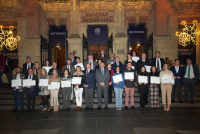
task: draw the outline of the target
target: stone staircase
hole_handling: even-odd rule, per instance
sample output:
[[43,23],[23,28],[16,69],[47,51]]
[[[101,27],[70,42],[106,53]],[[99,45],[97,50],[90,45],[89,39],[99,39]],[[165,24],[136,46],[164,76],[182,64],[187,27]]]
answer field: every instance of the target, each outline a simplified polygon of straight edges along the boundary
[[[7,86],[4,90],[0,90],[0,110],[13,110],[14,106],[14,97],[12,88],[8,87]],[[196,86],[195,90],[195,94],[194,99],[195,103],[193,104],[183,102],[185,103],[181,103],[183,104],[177,102],[177,96],[176,98],[176,102],[171,105],[173,107],[200,107],[200,84],[199,82]],[[135,100],[135,107],[140,107],[140,96],[138,92],[138,90],[136,87],[134,95],[135,97],[134,102]],[[63,99],[61,90],[60,89],[59,96],[59,104],[60,102],[59,108],[62,109],[63,107]],[[96,108],[98,107],[98,103],[97,92],[96,90],[94,96],[94,108]],[[108,107],[111,108],[115,108],[115,104],[114,91],[112,94],[113,98],[112,99],[113,103],[109,104]],[[72,103],[71,108],[76,108],[76,104],[75,95],[74,93],[73,105]],[[27,103],[26,99],[26,95],[24,92],[24,102],[25,108],[26,110]],[[36,109],[41,109],[43,108],[42,103],[42,99],[40,105],[36,105]],[[185,101],[184,94],[184,90],[182,86],[182,100]],[[125,100],[125,93],[123,93],[123,106],[124,108]],[[162,100],[162,98],[160,98],[160,107],[163,107]],[[83,99],[83,103],[82,107],[85,108],[86,102],[85,104],[85,99]],[[104,104],[102,106],[104,109]],[[149,104],[148,106],[145,107],[149,107]],[[177,95],[177,92],[176,93]],[[130,107],[130,104],[129,105]]]

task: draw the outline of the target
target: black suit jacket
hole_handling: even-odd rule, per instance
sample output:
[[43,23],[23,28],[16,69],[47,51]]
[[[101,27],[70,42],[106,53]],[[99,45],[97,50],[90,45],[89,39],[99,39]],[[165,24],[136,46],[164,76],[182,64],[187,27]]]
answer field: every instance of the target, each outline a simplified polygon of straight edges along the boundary
[[[137,73],[139,74],[140,71],[143,66],[144,66],[143,63],[142,59],[141,59],[137,61]],[[151,66],[150,61],[151,60],[146,59],[145,61],[145,65],[150,66]]]
[[8,64],[9,69],[14,70],[14,67],[13,60],[9,58],[7,62]]
[[[22,74],[26,75],[24,76],[28,75],[27,63],[24,63],[23,66],[22,70]],[[33,68],[34,64],[35,63],[31,63],[31,68]]]
[[[153,58],[151,62],[151,66],[156,66],[156,58]],[[161,64],[161,69],[160,69],[161,71],[165,62],[163,58],[160,58]]]

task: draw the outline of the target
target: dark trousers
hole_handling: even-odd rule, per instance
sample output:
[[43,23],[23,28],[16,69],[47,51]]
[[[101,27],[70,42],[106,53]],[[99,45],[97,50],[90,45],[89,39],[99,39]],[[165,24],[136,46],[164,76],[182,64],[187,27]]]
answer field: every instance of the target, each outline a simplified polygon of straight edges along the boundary
[[[93,99],[94,89],[83,88],[85,89],[85,95],[86,103],[86,107],[94,108],[93,107]],[[89,104],[90,102],[90,106]]]
[[188,100],[189,100],[188,91],[190,88],[190,101],[193,101],[194,99],[194,92],[196,81],[197,80],[193,79],[183,78],[184,87],[185,93],[185,99]]
[[64,109],[72,107],[71,106],[71,102],[70,104],[72,90],[72,87],[68,88],[66,87],[62,89],[63,103],[63,107]]
[[1,72],[0,70],[0,87],[3,86],[3,82],[1,77],[3,74],[2,70]]
[[113,85],[109,85],[108,90],[108,102],[111,103],[112,103],[112,97]]
[[17,89],[13,91],[15,103],[15,105],[14,109],[17,110],[18,110],[19,102],[19,94],[20,96],[20,104],[21,110],[24,110],[24,92],[22,91],[23,92],[19,92],[19,89]]
[[27,109],[31,109],[31,105],[32,105],[32,109],[35,109],[35,97],[31,94],[30,89],[31,88],[26,88],[25,91],[26,91],[27,105]]
[[49,95],[43,95],[42,98],[43,108],[45,108],[47,104],[47,108],[49,108],[49,104],[48,97],[47,96]]
[[98,88],[97,86],[98,100],[98,107],[102,107],[102,93],[104,93],[104,99],[105,107],[108,107],[108,87],[106,86],[102,87],[104,86],[99,86]]
[[179,101],[183,100],[181,98],[181,92],[182,84],[180,84],[177,80],[174,85],[172,87],[172,97],[171,95],[172,100],[175,100],[175,91],[177,87],[177,93],[178,101]]
[[9,70],[6,74],[6,76],[8,80],[9,84],[11,84],[12,76],[13,70],[9,69]]

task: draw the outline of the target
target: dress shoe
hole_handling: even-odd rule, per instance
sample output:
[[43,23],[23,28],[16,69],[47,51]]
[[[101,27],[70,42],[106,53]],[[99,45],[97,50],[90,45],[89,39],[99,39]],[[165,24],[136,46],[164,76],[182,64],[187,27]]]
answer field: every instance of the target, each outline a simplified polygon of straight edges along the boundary
[[35,109],[32,109],[32,112],[35,112]]
[[170,101],[173,103],[175,103],[175,100]]
[[76,110],[77,112],[79,109],[79,107],[77,107]]
[[128,108],[126,105],[124,109],[127,110]]
[[134,106],[131,106],[132,110],[135,109]]
[[30,112],[31,110],[32,109],[27,109],[26,112]]
[[79,111],[83,110],[81,109],[83,108],[79,107]]
[[105,107],[105,110],[108,110],[108,107]]
[[89,108],[90,107],[86,107],[85,110],[88,110]]
[[90,111],[93,111],[93,108],[90,108]]
[[180,100],[177,102],[182,103],[184,102]]
[[194,101],[192,100],[189,102],[192,104],[194,104]]
[[101,110],[101,107],[98,107],[97,110]]

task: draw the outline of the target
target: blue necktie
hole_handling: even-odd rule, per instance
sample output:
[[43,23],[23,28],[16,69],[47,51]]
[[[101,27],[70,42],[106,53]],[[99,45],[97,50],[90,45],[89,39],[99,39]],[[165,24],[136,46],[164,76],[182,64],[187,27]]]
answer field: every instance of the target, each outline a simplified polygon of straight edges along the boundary
[[145,62],[143,62],[143,66],[145,67]]
[[157,58],[157,70],[160,71],[159,60]]

